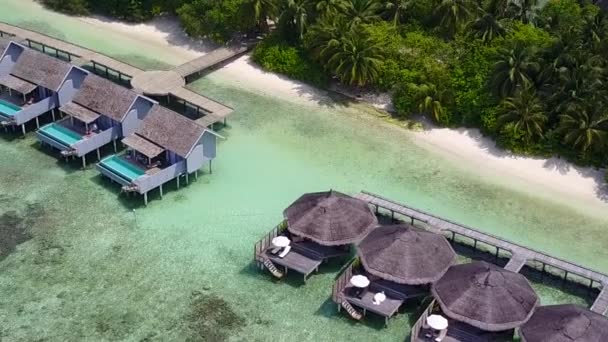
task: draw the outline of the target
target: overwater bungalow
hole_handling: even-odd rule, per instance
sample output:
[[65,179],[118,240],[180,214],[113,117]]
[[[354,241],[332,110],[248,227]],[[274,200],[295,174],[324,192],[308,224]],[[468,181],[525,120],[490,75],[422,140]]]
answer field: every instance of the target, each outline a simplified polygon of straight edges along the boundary
[[435,300],[422,316],[412,331],[413,336],[418,341],[452,342],[457,341],[490,342],[512,341],[515,329],[525,324],[530,318],[539,304],[539,299],[526,278],[522,275],[483,261],[478,261],[470,263],[452,266],[443,277],[432,285],[432,293]]
[[[285,221],[255,245],[255,259],[260,267],[268,269],[275,277],[280,278],[290,270],[302,274],[305,282],[312,273],[318,270],[322,263],[331,259],[350,256],[352,246],[360,241],[373,229],[378,225],[377,218],[367,203],[342,193],[331,190],[332,191],[304,194],[284,210]],[[279,270],[276,266],[281,267],[283,271]]]
[[[388,319],[397,313],[401,306],[407,301],[421,299],[430,293],[430,285],[440,279],[457,260],[457,255],[448,241],[444,236],[422,230],[406,224],[379,227],[370,232],[357,247],[357,258],[337,279],[332,290],[332,299],[338,306],[339,311],[342,307],[355,319],[362,319],[362,314],[354,308],[363,309],[363,316],[369,311],[385,318],[385,323],[388,323]],[[354,280],[358,277],[363,280],[362,287]]]
[[65,114],[64,118],[58,121],[44,126],[38,130],[37,137],[43,143],[58,149],[64,157],[74,156],[82,159],[83,167],[86,167],[86,155],[96,150],[98,161],[100,157],[100,148],[112,142],[116,152],[116,141],[134,133],[151,109],[155,102],[128,89],[103,78],[90,74],[85,78],[77,92],[69,102],[63,103],[59,109],[61,113]]
[[25,135],[25,124],[32,120],[36,120],[37,127],[40,128],[39,117],[44,114],[51,112],[54,118],[55,111],[61,104],[69,102],[88,73],[84,70],[70,64],[23,46],[11,41],[0,56],[0,85],[2,89],[0,93],[0,125],[5,126],[20,126]]
[[97,164],[97,169],[103,175],[121,184],[124,192],[135,192],[143,195],[146,205],[148,201],[147,192],[159,187],[161,198],[163,194],[163,184],[176,179],[178,189],[181,176],[185,176],[187,183],[190,173],[198,177],[198,170],[207,163],[211,166],[211,161],[216,157],[216,141],[219,135],[213,131],[203,127],[191,120],[159,105],[154,105],[135,132],[125,137],[121,142],[128,147],[126,153],[107,157]]
[[542,306],[536,309],[530,320],[523,325],[519,331],[520,339],[524,342],[603,342],[608,341],[608,318],[585,308],[571,304],[561,305]]

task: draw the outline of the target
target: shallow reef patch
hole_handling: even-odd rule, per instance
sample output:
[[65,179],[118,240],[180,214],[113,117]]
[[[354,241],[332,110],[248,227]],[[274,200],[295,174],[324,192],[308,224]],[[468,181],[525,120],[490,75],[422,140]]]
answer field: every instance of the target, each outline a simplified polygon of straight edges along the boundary
[[189,341],[223,342],[228,340],[229,336],[242,329],[246,324],[245,318],[236,313],[228,302],[216,295],[206,292],[194,291],[191,296],[190,311],[186,318],[187,323],[190,333]]

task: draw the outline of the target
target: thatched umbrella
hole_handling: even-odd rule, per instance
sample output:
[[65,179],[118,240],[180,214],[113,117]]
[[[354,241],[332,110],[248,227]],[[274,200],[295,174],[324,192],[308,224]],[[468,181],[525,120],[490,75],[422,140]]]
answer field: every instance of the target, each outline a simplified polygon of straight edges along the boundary
[[393,282],[410,285],[419,285],[433,283],[443,276],[451,265],[455,263],[457,256],[450,244],[444,236],[418,229],[410,225],[394,225],[380,227],[372,231],[358,246],[358,254],[366,271],[371,274]]
[[562,305],[544,306],[538,308],[528,322],[521,327],[520,334],[522,341],[529,342],[601,342],[608,341],[608,318],[584,308],[570,304]]
[[440,280],[433,284],[432,291],[433,295],[440,305],[444,313],[449,317],[486,331],[501,331],[513,329],[527,322],[539,302],[538,297],[525,277],[521,274],[506,270],[495,265],[481,261],[452,266]]
[[377,225],[377,218],[366,202],[332,190],[327,192],[311,193],[303,195],[293,203],[284,211],[284,215],[288,222],[288,228],[291,233],[304,237],[326,246],[345,245],[358,242]]

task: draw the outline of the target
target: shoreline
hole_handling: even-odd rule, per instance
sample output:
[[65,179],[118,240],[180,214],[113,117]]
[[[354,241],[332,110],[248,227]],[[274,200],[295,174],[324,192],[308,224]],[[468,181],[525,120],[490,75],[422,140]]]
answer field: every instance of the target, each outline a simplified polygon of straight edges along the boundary
[[[398,124],[378,117],[378,121],[388,123],[400,130],[416,145],[449,160],[457,166],[506,186],[517,184],[518,190],[537,196],[578,207],[592,204],[598,207],[608,207],[608,193],[602,188],[603,172],[587,167],[579,167],[558,158],[544,159],[514,155],[496,147],[494,141],[481,135],[478,130],[469,129],[427,128],[420,132],[409,130]],[[265,71],[251,61],[250,55],[245,55],[217,68],[209,73],[207,77],[264,96],[269,96],[299,104],[324,107],[337,105],[348,111],[348,106],[335,102],[331,95],[334,89],[324,90],[290,79],[285,76]],[[130,24],[99,17],[83,17],[78,20],[105,30],[109,30],[169,49],[177,54],[176,58],[182,59],[193,58],[203,55],[212,48],[212,44],[206,43],[192,39],[184,33],[175,18],[161,17],[146,23]],[[382,110],[383,104],[367,103],[364,98],[352,100],[367,105],[378,110]],[[534,185],[535,189],[529,188],[525,185]],[[556,198],[551,194],[558,194],[560,198]],[[349,97],[340,91],[338,94]],[[573,204],[573,197],[578,202]]]

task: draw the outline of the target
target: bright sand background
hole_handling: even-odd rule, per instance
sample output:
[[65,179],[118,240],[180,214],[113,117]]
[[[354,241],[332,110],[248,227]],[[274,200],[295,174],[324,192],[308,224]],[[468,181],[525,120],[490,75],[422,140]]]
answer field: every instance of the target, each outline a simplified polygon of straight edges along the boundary
[[[53,341],[112,340],[220,340],[401,341],[407,336],[411,317],[401,314],[384,330],[378,320],[367,324],[352,324],[327,301],[336,267],[329,267],[302,287],[296,278],[278,284],[251,266],[253,243],[281,219],[281,210],[302,193],[332,188],[353,193],[364,188],[504,237],[608,272],[606,205],[597,186],[598,173],[559,162],[512,157],[494,149],[492,144],[472,132],[436,129],[414,134],[376,118],[377,112],[365,105],[347,105],[332,100],[327,94],[256,69],[245,56],[197,81],[192,87],[237,109],[219,149],[213,175],[206,174],[181,191],[170,191],[162,201],[155,197],[148,208],[141,207],[141,200],[118,197],[119,190],[101,179],[92,167],[81,172],[76,164],[60,163],[53,152],[39,149],[32,134],[23,140],[0,134],[0,215],[13,210],[33,237],[0,262],[0,337],[10,341],[28,341],[43,338]],[[153,26],[114,24],[98,19],[75,19],[49,12],[29,1],[0,0],[0,20],[32,28],[100,51],[145,68],[171,67],[208,50],[206,46],[186,39],[171,21],[163,20]],[[545,304],[581,300],[537,284]],[[175,47],[166,41],[178,39],[185,47]]]

